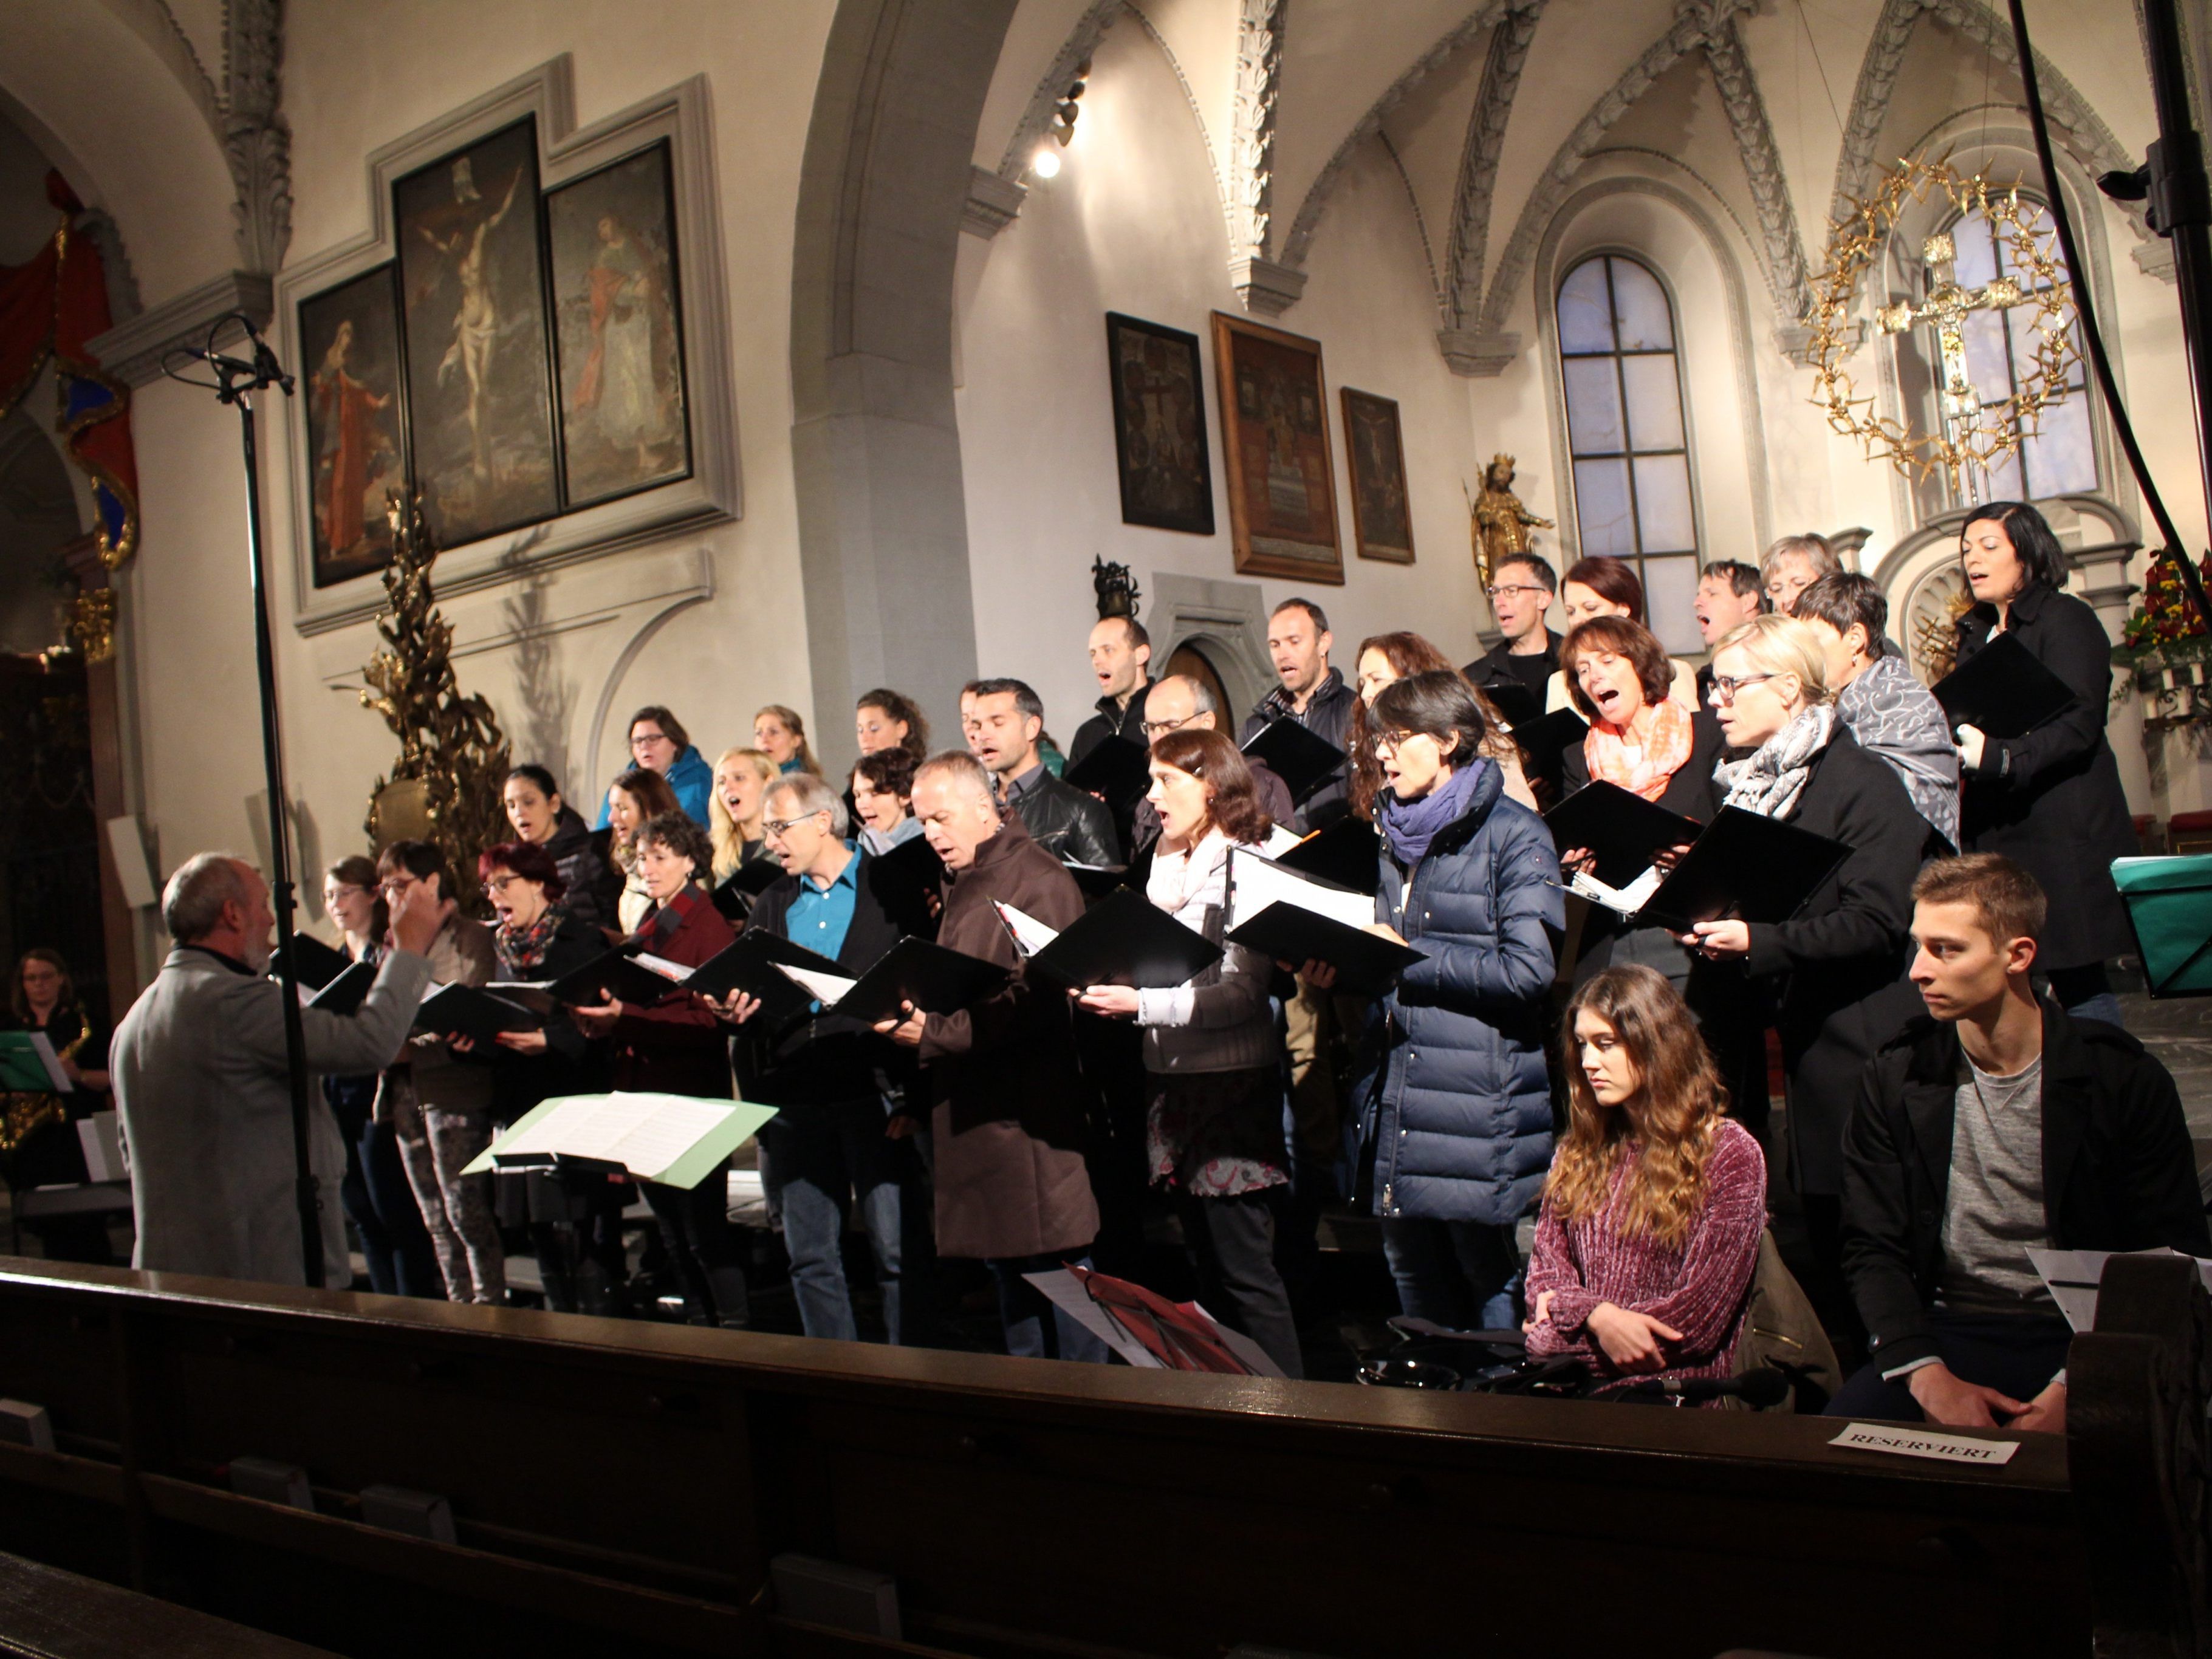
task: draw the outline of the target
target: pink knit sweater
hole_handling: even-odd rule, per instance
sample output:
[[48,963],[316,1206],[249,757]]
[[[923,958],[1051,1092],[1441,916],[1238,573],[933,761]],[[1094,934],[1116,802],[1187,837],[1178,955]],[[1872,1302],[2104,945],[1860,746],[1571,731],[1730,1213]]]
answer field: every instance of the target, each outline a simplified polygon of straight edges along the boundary
[[1729,1376],[1766,1216],[1765,1158],[1756,1140],[1737,1123],[1722,1124],[1706,1170],[1705,1204],[1682,1247],[1668,1248],[1644,1235],[1624,1239],[1619,1228],[1627,1181],[1637,1162],[1633,1143],[1620,1162],[1605,1207],[1597,1214],[1563,1224],[1549,1199],[1543,1205],[1526,1278],[1526,1298],[1532,1311],[1543,1291],[1552,1292],[1546,1318],[1529,1328],[1526,1348],[1532,1358],[1577,1354],[1603,1377],[1619,1376],[1585,1322],[1601,1302],[1646,1314],[1682,1333],[1682,1342],[1662,1345],[1669,1363],[1657,1376],[1681,1378]]

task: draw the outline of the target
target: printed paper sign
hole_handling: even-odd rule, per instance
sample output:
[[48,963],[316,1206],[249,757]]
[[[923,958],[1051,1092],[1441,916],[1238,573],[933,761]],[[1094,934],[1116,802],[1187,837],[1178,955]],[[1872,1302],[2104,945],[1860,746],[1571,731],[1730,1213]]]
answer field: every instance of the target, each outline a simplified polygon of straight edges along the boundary
[[2008,1462],[2018,1449],[2020,1442],[1984,1440],[1968,1436],[1851,1422],[1829,1444],[1967,1464],[1997,1466]]

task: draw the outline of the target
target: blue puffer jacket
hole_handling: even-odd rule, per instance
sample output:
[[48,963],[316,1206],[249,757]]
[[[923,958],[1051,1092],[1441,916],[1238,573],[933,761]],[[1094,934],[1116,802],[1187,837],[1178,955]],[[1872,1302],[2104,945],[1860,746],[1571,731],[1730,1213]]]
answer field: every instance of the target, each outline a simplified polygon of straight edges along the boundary
[[1498,769],[1486,765],[1468,812],[1443,831],[1410,873],[1383,848],[1376,915],[1424,954],[1378,1005],[1368,1036],[1369,1066],[1358,1088],[1363,1146],[1374,1152],[1372,1201],[1376,1214],[1511,1224],[1534,1202],[1553,1154],[1552,1111],[1547,1085],[1543,1000],[1554,975],[1555,948],[1565,918],[1557,853],[1548,829],[1536,814],[1503,796]]

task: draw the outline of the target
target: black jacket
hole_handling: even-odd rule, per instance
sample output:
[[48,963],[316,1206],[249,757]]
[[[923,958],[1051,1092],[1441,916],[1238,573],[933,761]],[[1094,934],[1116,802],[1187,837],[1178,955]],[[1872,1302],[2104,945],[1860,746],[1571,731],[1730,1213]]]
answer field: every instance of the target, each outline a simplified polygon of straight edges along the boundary
[[1150,690],[1157,682],[1148,678],[1134,692],[1126,708],[1119,706],[1112,696],[1100,697],[1096,705],[1097,712],[1078,728],[1066,755],[1070,766],[1079,763],[1102,740],[1117,735],[1141,748],[1149,749],[1149,740],[1144,731],[1145,705]]
[[[2027,868],[2045,890],[2050,907],[2037,963],[2045,969],[2085,966],[2136,948],[2107,866],[2139,851],[2118,768],[2106,735],[2111,681],[2111,641],[2089,605],[2040,584],[2026,590],[2011,603],[2008,630],[2075,693],[2076,702],[2021,738],[1987,741],[1981,767],[1962,775],[1961,835],[1966,851],[2002,854]],[[1959,619],[1957,660],[1963,665],[1990,642],[1996,620],[1995,606],[1978,604]]]
[[[1261,700],[1247,719],[1237,738],[1241,747],[1277,719],[1291,717],[1340,750],[1346,749],[1356,695],[1336,668],[1331,667],[1302,712],[1294,712],[1291,696],[1279,686]],[[1340,769],[1299,803],[1291,827],[1302,833],[1326,827],[1350,812],[1348,765]]]
[[[2042,1146],[2045,1210],[2051,1244],[2058,1249],[2124,1251],[2164,1247],[2201,1256],[2212,1253],[2189,1133],[2173,1079],[2132,1036],[2101,1022],[2074,1019],[2047,1000],[2043,1006]],[[1887,1369],[1937,1352],[1929,1316],[1942,1261],[1942,1230],[1950,1174],[1956,1087],[1964,1060],[1956,1028],[1922,1017],[1912,1022],[1864,1068],[1844,1140],[1842,1215],[1844,1267],[1875,1354]]]
[[[1784,1060],[1792,1166],[1801,1191],[1819,1195],[1838,1192],[1843,1133],[1866,1061],[1924,1007],[1905,975],[1910,962],[1911,890],[1932,836],[1893,769],[1862,748],[1839,723],[1829,744],[1817,757],[1790,823],[1851,847],[1852,854],[1787,922],[1753,925],[1742,970],[1779,987],[1775,1019]],[[1729,965],[1700,963],[1692,978],[1703,985]]]
[[[1462,667],[1462,675],[1477,688],[1486,690],[1497,685],[1527,690],[1535,697],[1540,708],[1551,675],[1558,672],[1562,636],[1546,629],[1546,649],[1541,653],[1516,658],[1511,653],[1510,641],[1503,640],[1483,656]],[[1516,668],[1519,664],[1541,665],[1532,686]]]
[[[907,1054],[875,1033],[866,1023],[848,1016],[825,1014],[800,1020],[781,1031],[766,1030],[756,1018],[732,1038],[732,1060],[744,1098],[769,1106],[833,1104],[874,1098],[912,1074]],[[836,960],[850,976],[859,977],[896,943],[902,931],[875,878],[876,860],[862,850],[857,853],[855,908]],[[788,873],[769,886],[755,902],[747,927],[788,939],[787,918],[803,878]]]
[[[548,1047],[542,1054],[528,1054],[495,1047],[478,1047],[475,1055],[493,1066],[493,1110],[495,1121],[507,1126],[545,1100],[565,1095],[599,1092],[611,1087],[611,1058],[605,1042],[586,1038],[563,1009],[556,1011],[544,1027]],[[585,920],[572,905],[551,939],[542,964],[528,971],[528,977],[540,981],[556,979],[605,953],[598,922]],[[501,963],[500,978],[510,977],[506,963]]]
[[1048,769],[1041,774],[1036,784],[1015,796],[1012,804],[1034,842],[1061,861],[1112,867],[1125,861],[1108,807],[1096,798],[1051,775]]
[[553,858],[567,887],[564,901],[571,915],[593,932],[590,937],[598,939],[598,928],[617,927],[618,902],[623,880],[605,855],[605,837],[589,830],[580,815],[564,804],[556,819],[555,831],[544,846]]

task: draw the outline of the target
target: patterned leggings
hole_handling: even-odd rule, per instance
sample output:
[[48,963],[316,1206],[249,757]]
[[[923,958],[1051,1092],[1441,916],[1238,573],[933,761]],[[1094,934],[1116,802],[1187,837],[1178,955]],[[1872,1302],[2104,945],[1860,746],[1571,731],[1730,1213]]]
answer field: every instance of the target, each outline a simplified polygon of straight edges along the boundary
[[412,1086],[402,1086],[392,1091],[392,1118],[405,1170],[432,1241],[450,1302],[501,1304],[506,1299],[503,1249],[490,1206],[489,1176],[465,1176],[459,1172],[487,1146],[494,1131],[489,1114],[451,1112],[421,1103]]

